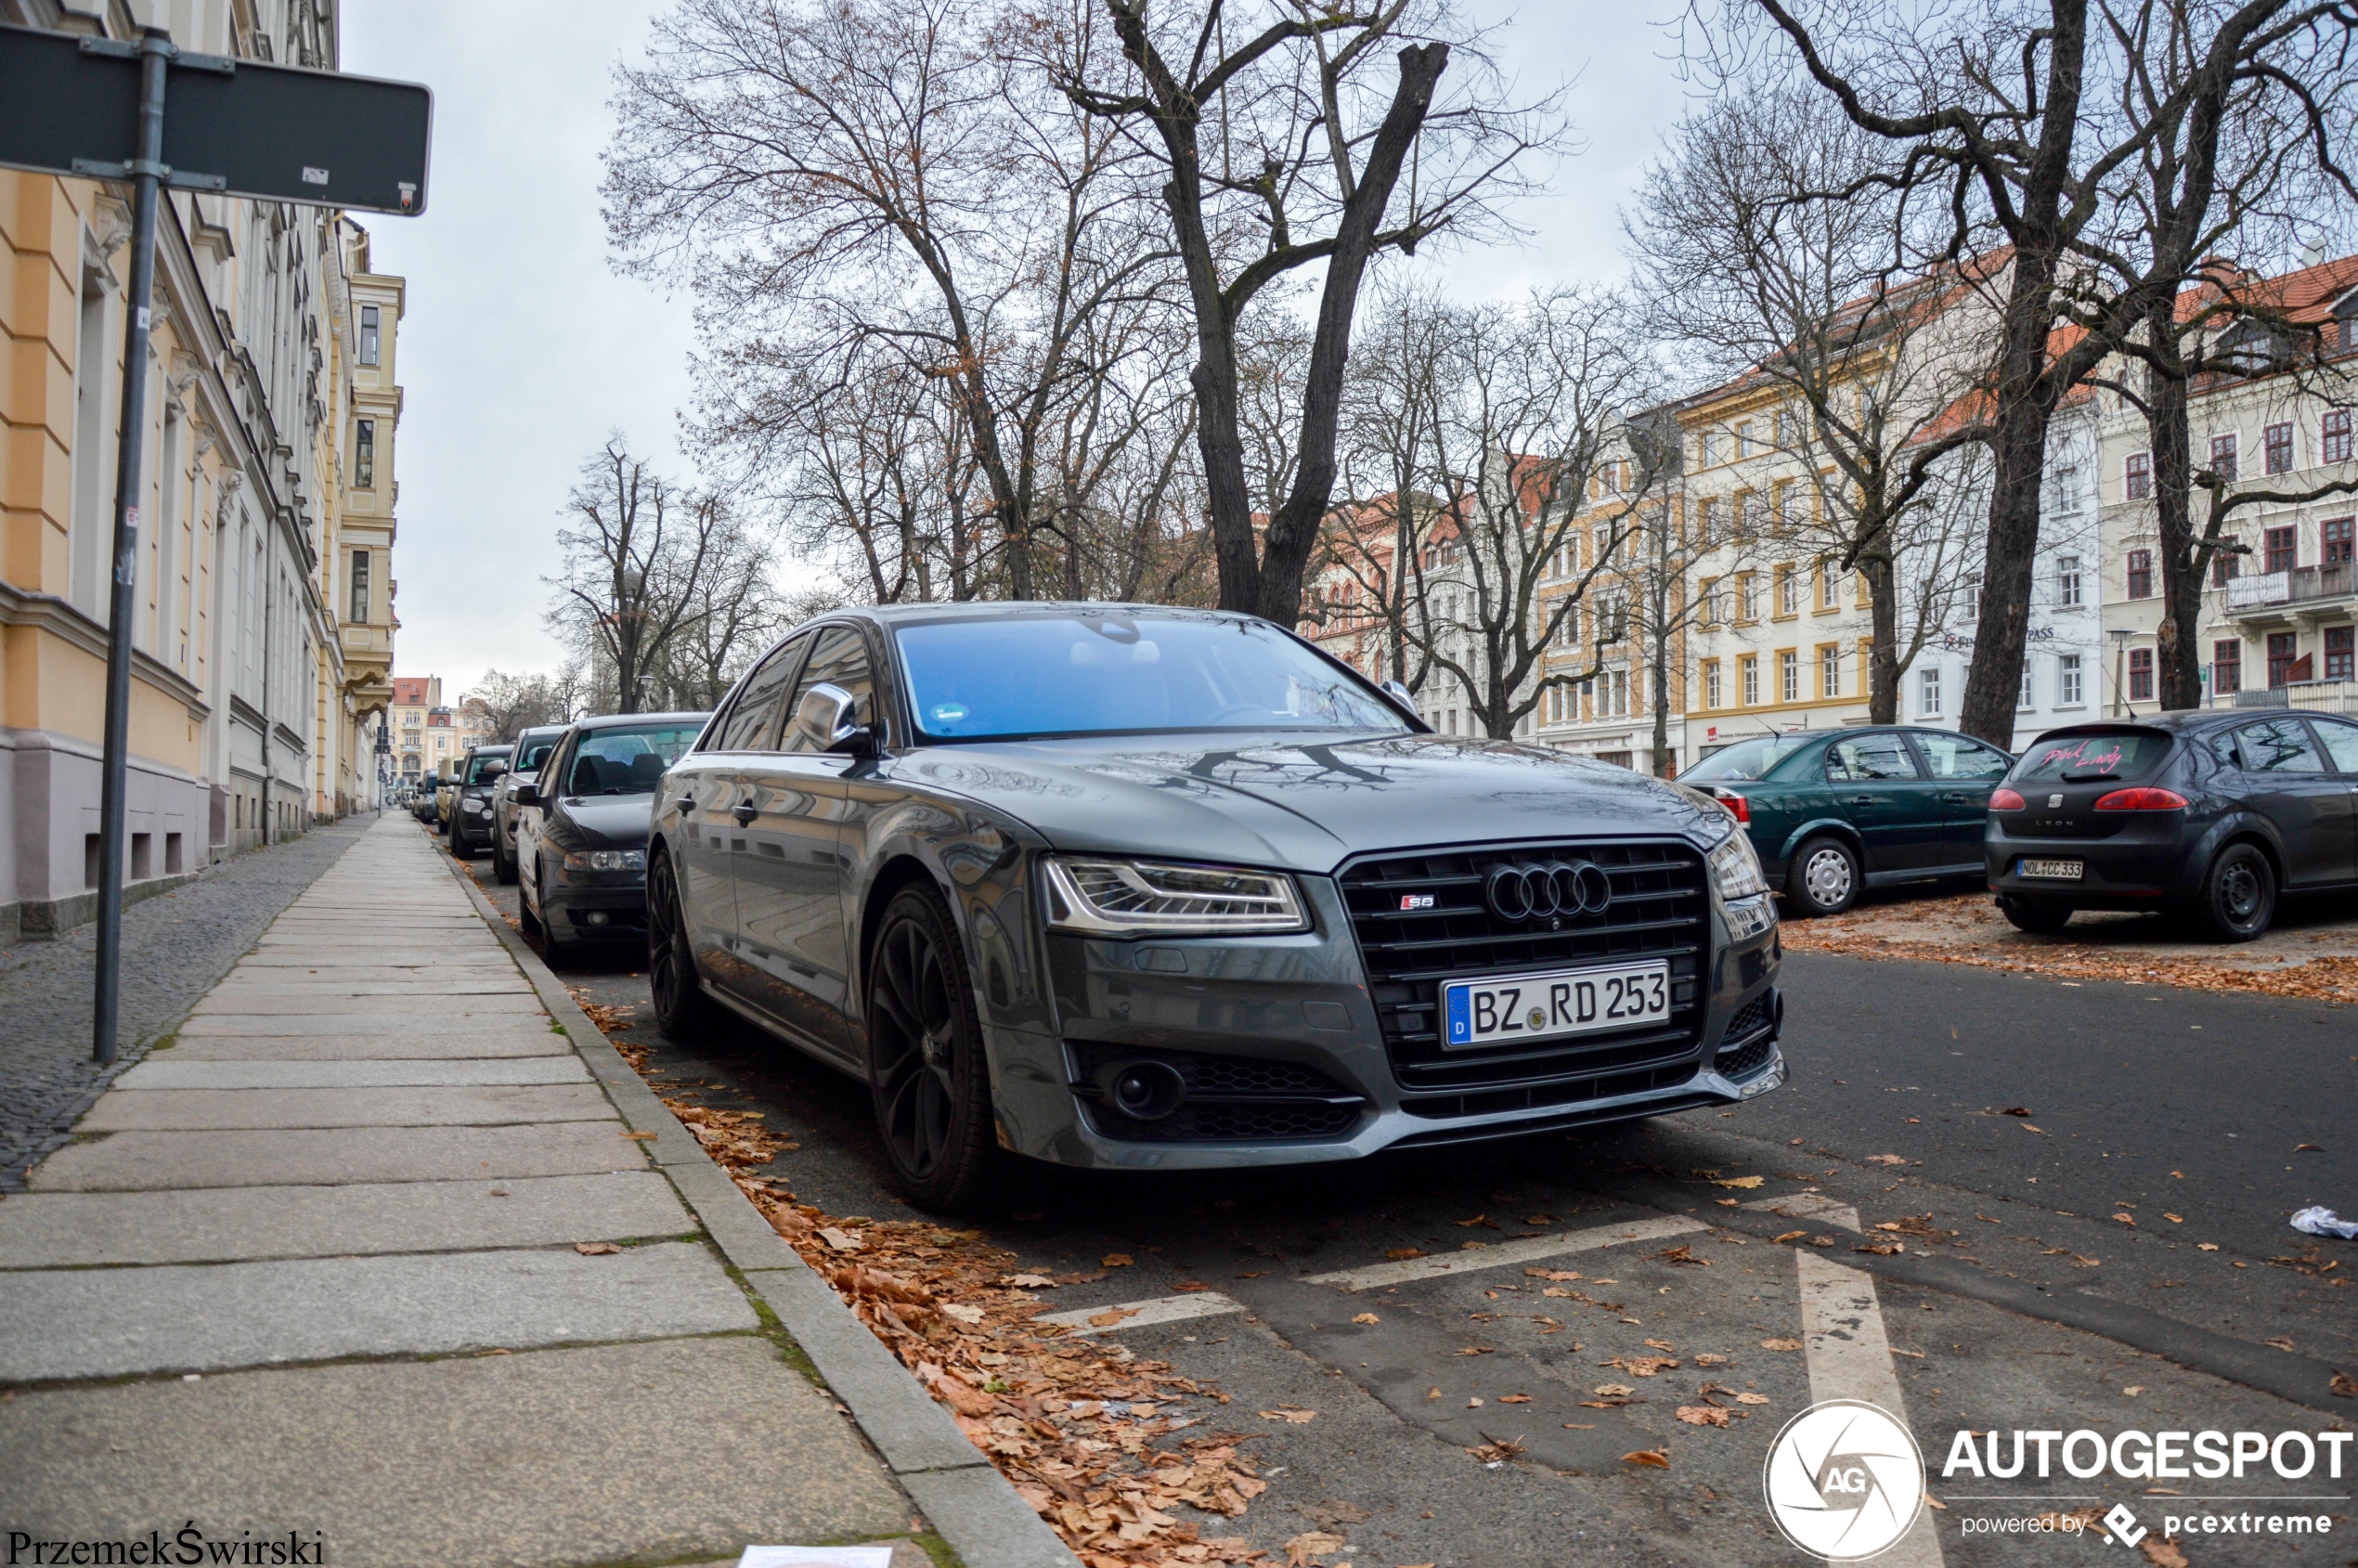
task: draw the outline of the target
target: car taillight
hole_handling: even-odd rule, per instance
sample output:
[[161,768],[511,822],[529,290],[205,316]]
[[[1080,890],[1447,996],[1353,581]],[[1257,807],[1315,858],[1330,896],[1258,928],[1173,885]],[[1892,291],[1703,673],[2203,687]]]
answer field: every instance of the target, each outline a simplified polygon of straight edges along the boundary
[[1729,791],[1722,790],[1714,792],[1715,797],[1741,823],[1749,824],[1751,819],[1748,802],[1743,796]]
[[2135,787],[2113,791],[2100,797],[2094,804],[2093,810],[2100,811],[2171,810],[2184,809],[2188,804],[2184,797],[2169,789],[2155,787]]
[[2026,809],[2027,801],[2022,795],[2009,787],[2002,787],[1995,790],[1989,797],[1989,808],[1994,810],[2016,810]]

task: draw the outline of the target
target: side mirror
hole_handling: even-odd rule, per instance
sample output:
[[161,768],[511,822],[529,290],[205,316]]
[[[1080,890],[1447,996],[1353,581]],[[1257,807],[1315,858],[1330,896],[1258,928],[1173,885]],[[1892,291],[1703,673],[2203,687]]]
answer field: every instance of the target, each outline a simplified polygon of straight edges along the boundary
[[518,785],[511,794],[512,803],[520,808],[540,804],[540,797],[535,784],[525,783]]
[[839,752],[860,757],[875,755],[874,731],[859,721],[858,699],[839,687],[823,681],[810,687],[798,704],[795,719],[796,732],[810,749],[822,752]]
[[1413,717],[1419,717],[1414,695],[1400,680],[1389,679],[1380,682],[1380,689],[1407,714]]

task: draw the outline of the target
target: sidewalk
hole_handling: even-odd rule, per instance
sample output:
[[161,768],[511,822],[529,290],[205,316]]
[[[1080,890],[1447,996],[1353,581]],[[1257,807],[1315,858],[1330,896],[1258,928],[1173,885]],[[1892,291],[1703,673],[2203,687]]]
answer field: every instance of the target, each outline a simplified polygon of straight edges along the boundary
[[[189,1521],[211,1540],[294,1541],[329,1563],[556,1564],[732,1562],[743,1545],[908,1537],[917,1526],[913,1493],[805,1368],[810,1364],[691,1209],[713,1210],[675,1141],[598,1075],[558,1022],[538,986],[413,824],[388,815],[294,902],[161,1048],[121,1076],[0,1215],[0,1530],[53,1541],[173,1540]],[[928,1561],[917,1541],[901,1541],[894,1568]]]

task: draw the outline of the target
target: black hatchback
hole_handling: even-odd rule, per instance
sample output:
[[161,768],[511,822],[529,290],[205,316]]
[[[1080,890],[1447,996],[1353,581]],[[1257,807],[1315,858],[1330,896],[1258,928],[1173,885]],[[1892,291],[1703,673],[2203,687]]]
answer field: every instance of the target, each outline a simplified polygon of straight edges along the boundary
[[1985,848],[1988,878],[2008,920],[2026,932],[2059,930],[2076,910],[2147,910],[2183,914],[2216,940],[2248,941],[2269,929],[2281,894],[2358,886],[2358,722],[2334,716],[2292,711],[2197,710],[2133,720],[2091,723],[2048,732],[2028,747],[1990,800]]

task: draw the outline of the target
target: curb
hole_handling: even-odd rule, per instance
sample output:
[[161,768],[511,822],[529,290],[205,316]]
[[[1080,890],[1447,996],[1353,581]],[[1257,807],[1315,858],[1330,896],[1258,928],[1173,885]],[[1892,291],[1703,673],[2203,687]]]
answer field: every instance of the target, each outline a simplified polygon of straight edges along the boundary
[[580,1009],[558,978],[499,914],[463,866],[447,866],[566,1035],[574,1049],[632,1131],[655,1134],[643,1146],[744,1281],[770,1307],[934,1529],[950,1544],[966,1568],[1081,1568],[1080,1562],[910,1373],[777,1232]]

